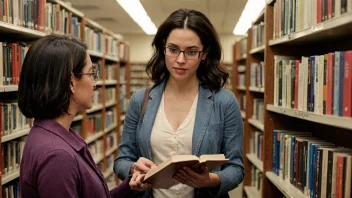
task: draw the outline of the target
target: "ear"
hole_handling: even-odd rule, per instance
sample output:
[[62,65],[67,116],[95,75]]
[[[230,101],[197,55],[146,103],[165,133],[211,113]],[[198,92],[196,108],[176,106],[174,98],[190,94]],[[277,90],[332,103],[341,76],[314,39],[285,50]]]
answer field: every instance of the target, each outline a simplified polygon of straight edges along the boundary
[[71,93],[73,94],[74,93],[74,89],[76,84],[76,80],[73,73],[72,75],[71,73],[70,87]]

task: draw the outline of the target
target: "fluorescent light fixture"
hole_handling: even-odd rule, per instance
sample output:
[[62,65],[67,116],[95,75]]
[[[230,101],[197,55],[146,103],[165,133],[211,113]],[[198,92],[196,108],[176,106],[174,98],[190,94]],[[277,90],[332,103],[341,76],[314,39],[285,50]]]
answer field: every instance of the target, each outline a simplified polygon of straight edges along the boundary
[[254,21],[265,7],[266,3],[266,1],[264,0],[248,0],[236,25],[233,31],[233,34],[238,35],[244,35],[251,26],[253,21]]
[[120,5],[129,15],[143,30],[147,35],[155,35],[157,31],[157,29],[155,25],[147,14],[144,8],[140,2],[139,0],[116,0]]

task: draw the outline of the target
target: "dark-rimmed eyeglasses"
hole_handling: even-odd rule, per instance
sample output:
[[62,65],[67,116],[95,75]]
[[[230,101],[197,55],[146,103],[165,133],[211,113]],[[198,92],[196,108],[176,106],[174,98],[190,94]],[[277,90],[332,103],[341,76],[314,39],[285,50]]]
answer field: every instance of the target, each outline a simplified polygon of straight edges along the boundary
[[95,84],[99,79],[99,71],[93,71],[95,72],[83,73],[75,73],[73,74],[82,75],[89,75],[90,77],[94,82]]
[[180,54],[182,52],[185,58],[189,60],[192,60],[199,59],[201,52],[203,52],[203,50],[199,51],[193,49],[189,49],[183,50],[183,51],[177,48],[173,47],[164,47],[164,51],[165,55],[170,57],[177,58]]

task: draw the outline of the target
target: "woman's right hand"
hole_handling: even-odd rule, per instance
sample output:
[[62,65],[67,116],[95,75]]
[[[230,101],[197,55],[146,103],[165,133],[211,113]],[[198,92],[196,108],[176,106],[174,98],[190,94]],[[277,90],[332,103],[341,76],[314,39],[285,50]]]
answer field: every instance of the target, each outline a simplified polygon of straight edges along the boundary
[[132,167],[131,165],[131,171],[130,169],[131,174],[138,173],[145,174],[151,169],[157,166],[153,163],[153,162],[146,158],[142,157],[140,157],[137,162],[133,163]]

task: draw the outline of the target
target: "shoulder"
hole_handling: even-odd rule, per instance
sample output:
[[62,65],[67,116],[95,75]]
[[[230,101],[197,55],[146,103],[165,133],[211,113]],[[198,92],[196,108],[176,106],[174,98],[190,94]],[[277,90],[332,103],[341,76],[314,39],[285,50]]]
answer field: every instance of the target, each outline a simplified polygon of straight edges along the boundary
[[54,151],[57,150],[61,152],[64,151],[70,154],[70,156],[74,156],[75,151],[73,149],[67,142],[60,137],[42,128],[37,126],[33,126],[29,134],[26,139],[26,142],[25,147],[27,151],[33,155],[37,155],[38,158],[42,158],[46,156],[48,154]]
[[217,91],[213,91],[214,102],[220,102],[224,104],[235,103],[236,105],[237,101],[237,100],[233,92],[230,91],[226,89],[222,88],[221,88]]

